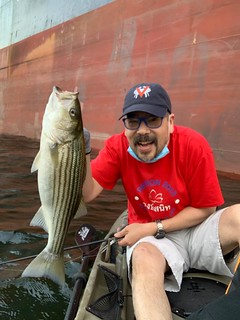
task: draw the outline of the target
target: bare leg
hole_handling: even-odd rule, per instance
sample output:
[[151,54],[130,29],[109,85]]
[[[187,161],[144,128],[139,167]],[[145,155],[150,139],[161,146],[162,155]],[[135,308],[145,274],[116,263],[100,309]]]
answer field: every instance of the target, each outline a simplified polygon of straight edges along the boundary
[[172,316],[169,302],[164,289],[164,274],[167,268],[167,264],[165,259],[159,250],[151,244],[147,243],[141,243],[133,250],[132,263],[132,279],[133,301],[135,315],[137,320],[147,320],[152,319],[171,320]]
[[221,216],[219,224],[219,237],[223,252],[224,255],[228,253],[240,245],[240,204],[236,204],[229,207],[224,210]]

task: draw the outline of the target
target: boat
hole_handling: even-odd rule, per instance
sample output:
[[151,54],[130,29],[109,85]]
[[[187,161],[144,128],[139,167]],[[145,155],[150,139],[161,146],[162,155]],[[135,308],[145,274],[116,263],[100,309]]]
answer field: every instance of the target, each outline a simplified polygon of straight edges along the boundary
[[57,85],[68,91],[78,90],[83,109],[84,126],[91,132],[92,148],[101,149],[106,138],[115,133],[119,133],[123,128],[121,121],[117,120],[121,114],[124,97],[127,90],[137,83],[145,81],[161,83],[168,91],[172,100],[176,123],[194,128],[206,137],[212,147],[218,172],[232,177],[240,176],[239,110],[240,92],[239,88],[240,65],[240,2],[235,0],[194,0],[184,1],[174,0],[168,1],[116,0],[70,1],[66,4],[66,0],[39,1],[32,5],[32,0],[18,1],[5,0],[0,3],[1,30],[4,30],[0,38],[0,134],[20,135],[30,138],[39,139],[41,131],[41,122],[46,103],[53,86]]
[[[102,243],[99,250],[90,273],[85,289],[80,291],[75,289],[68,310],[72,310],[74,305],[76,313],[67,312],[64,320],[95,320],[99,319],[112,320],[135,320],[134,316],[131,287],[128,280],[125,249],[119,246],[116,242],[111,245],[111,241],[118,227],[127,224],[127,211],[124,211],[113,225],[105,238],[106,242]],[[184,276],[180,292],[176,293],[171,292],[167,293],[171,306],[173,318],[175,320],[183,319],[189,316],[193,316],[195,312],[220,298],[221,299],[225,294],[226,289],[230,281],[228,277],[221,276],[197,270],[189,270]],[[236,258],[228,260],[229,267],[233,270],[236,263]],[[228,318],[223,319],[237,320],[239,318]],[[240,305],[238,301],[238,312],[240,309]],[[223,320],[220,317],[215,320]]]

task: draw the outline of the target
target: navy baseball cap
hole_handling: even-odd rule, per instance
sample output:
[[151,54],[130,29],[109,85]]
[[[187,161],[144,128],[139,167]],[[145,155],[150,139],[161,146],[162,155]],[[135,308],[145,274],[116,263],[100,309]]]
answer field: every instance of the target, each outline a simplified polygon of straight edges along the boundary
[[128,91],[125,98],[122,116],[119,119],[128,114],[132,112],[141,111],[149,113],[158,117],[164,117],[167,112],[171,113],[171,102],[169,97],[165,89],[160,85],[156,83],[142,83],[136,85]]

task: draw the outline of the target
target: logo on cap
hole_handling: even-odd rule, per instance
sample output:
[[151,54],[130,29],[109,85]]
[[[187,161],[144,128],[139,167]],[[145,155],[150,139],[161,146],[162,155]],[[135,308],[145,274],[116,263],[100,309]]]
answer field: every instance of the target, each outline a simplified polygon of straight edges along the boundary
[[136,88],[134,92],[134,97],[136,100],[139,96],[141,99],[144,95],[146,99],[149,95],[151,91],[151,90],[150,86],[140,86]]

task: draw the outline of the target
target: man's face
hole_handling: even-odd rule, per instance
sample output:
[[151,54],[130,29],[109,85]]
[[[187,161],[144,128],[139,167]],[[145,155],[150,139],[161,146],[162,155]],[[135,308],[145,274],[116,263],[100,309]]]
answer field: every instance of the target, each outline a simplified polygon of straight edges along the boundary
[[[144,162],[148,162],[155,158],[163,149],[168,143],[170,138],[170,133],[173,133],[174,114],[168,114],[168,112],[162,120],[162,123],[160,127],[156,128],[149,128],[143,120],[138,129],[134,130],[125,129],[125,134],[128,140],[130,146],[137,156]],[[153,119],[155,116],[145,112],[135,112],[128,115],[128,117],[135,118],[145,118],[151,121],[157,121]]]

